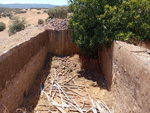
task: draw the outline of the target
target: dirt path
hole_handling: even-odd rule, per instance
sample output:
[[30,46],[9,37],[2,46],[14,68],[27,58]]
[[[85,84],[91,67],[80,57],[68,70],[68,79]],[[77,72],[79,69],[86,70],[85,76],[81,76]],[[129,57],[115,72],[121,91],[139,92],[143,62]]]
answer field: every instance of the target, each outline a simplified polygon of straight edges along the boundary
[[[63,89],[68,94],[69,98],[73,99],[79,106],[82,106],[84,100],[84,109],[88,110],[87,109],[91,106],[92,106],[91,99],[90,101],[89,96],[95,101],[101,99],[105,101],[107,105],[111,108],[111,103],[112,101],[110,92],[107,91],[106,86],[105,80],[101,73],[98,65],[97,64],[97,60],[89,59],[86,58],[82,56],[77,55],[71,56],[66,56],[62,57],[54,56],[49,55],[47,58],[47,63],[41,73],[35,81],[34,85],[33,86],[30,90],[28,95],[24,94],[24,101],[22,105],[21,106],[21,110],[19,108],[18,111],[23,111],[22,110],[33,113],[38,111],[38,113],[51,113],[51,111],[57,111],[55,107],[50,105],[46,95],[43,95],[40,89],[40,87],[50,96],[50,92],[51,86],[55,72],[54,70],[56,69],[56,73],[59,78],[55,81],[53,82],[59,81],[59,83]],[[54,100],[60,104],[61,104],[60,93],[58,92],[55,93],[56,88],[54,88],[51,95],[55,96],[54,97]],[[64,110],[68,113],[72,113],[73,111],[68,110],[70,109],[66,109]],[[70,90],[66,89],[69,88]]]

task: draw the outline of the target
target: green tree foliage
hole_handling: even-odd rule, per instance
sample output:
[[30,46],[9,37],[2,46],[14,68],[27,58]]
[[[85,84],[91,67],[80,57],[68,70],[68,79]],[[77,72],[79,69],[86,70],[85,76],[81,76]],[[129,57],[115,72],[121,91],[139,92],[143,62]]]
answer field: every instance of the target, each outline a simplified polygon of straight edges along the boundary
[[150,39],[150,2],[147,0],[128,0],[130,1],[125,1],[120,5],[118,7],[114,6],[114,7],[106,5],[105,8],[105,13],[102,15],[100,15],[100,20],[101,18],[102,23],[108,30],[104,31],[107,32],[107,37],[112,37],[116,40],[130,41],[131,40],[134,38],[135,42],[137,40]]
[[4,22],[0,22],[0,31],[3,31],[6,27],[5,23]]
[[54,18],[58,18],[62,19],[67,18],[68,10],[67,12],[67,7],[55,7],[55,8],[47,10],[47,12],[49,16],[49,18],[53,19]]
[[98,49],[101,49],[102,45],[109,46],[113,41],[114,40],[129,40],[132,38],[142,39],[146,39],[149,38],[150,34],[150,4],[149,0],[69,0],[69,7],[70,11],[72,11],[74,15],[73,16],[70,20],[68,26],[72,32],[72,41],[78,46],[81,51],[89,56],[92,56],[97,54]]
[[10,35],[16,34],[15,33],[25,29],[25,25],[26,23],[24,18],[21,19],[17,18],[13,20],[12,21],[12,22],[9,26],[9,32],[8,30],[9,34]]

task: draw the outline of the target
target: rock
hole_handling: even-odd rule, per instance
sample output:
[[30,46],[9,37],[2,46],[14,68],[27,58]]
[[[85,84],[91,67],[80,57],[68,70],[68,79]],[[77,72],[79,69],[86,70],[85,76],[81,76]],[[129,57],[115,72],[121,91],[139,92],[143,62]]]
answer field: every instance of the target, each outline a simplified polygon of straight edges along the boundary
[[58,76],[62,76],[62,73],[58,73]]
[[65,66],[63,66],[62,69],[65,69]]

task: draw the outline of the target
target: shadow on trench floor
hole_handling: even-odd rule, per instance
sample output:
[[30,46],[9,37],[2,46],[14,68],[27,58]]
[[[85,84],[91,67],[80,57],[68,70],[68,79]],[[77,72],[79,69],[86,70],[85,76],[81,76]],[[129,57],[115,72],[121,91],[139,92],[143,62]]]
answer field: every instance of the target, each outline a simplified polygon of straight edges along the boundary
[[[60,83],[62,83],[68,81],[71,83],[69,84],[76,84],[78,85],[87,87],[88,93],[89,94],[85,93],[84,89],[81,90],[82,95],[86,95],[85,96],[89,95],[94,99],[100,98],[104,100],[108,101],[108,97],[110,102],[111,101],[108,95],[109,95],[109,91],[107,90],[107,86],[105,80],[105,79],[102,74],[100,67],[99,69],[98,60],[96,59],[90,59],[86,57],[77,55],[63,56],[55,56],[49,53],[46,58],[45,63],[42,70],[41,71],[37,76],[37,77],[33,84],[28,93],[28,95],[25,95],[24,100],[22,104],[19,109],[16,109],[16,112],[19,113],[23,113],[23,111],[26,111],[26,113],[33,113],[37,111],[44,111],[48,113],[47,110],[48,112],[51,108],[48,106],[47,105],[49,104],[46,98],[41,95],[41,91],[40,87],[49,94],[51,86],[55,72],[54,71],[56,68],[56,73],[59,77],[60,75]],[[76,101],[78,101],[82,99],[80,97],[76,97]],[[91,101],[90,100],[86,99],[87,103]]]

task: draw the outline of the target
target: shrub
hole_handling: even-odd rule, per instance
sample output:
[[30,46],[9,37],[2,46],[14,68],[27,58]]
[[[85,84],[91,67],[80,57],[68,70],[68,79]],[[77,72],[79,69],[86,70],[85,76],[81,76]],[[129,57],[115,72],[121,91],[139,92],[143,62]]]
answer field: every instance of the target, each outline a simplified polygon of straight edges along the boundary
[[70,29],[72,33],[71,37],[73,42],[77,45],[82,52],[89,56],[97,55],[98,49],[101,49],[102,45],[109,47],[113,41],[114,40],[120,40],[129,41],[129,40],[134,38],[139,39],[150,39],[150,8],[150,1],[148,0],[117,0],[88,0],[84,1],[80,0],[69,0],[70,2],[69,8],[72,13],[73,11],[73,15],[71,18],[69,22],[68,28]]
[[5,14],[5,16],[10,16],[8,15],[13,13],[11,12],[16,12],[16,10],[20,10],[21,9],[13,8],[8,8],[0,7],[0,14]]
[[41,10],[41,8],[34,8],[37,10]]
[[22,13],[26,13],[28,11],[16,10],[16,12],[14,13],[18,14]]
[[61,18],[62,19],[67,18],[67,12],[68,14],[67,9],[66,7],[55,7],[57,8],[49,9],[47,12],[49,16],[49,18],[53,19],[54,18]]
[[27,13],[27,11],[19,11],[22,13]]
[[44,24],[44,21],[41,19],[39,19],[38,22],[39,26],[41,24]]
[[0,31],[3,31],[6,27],[5,23],[4,22],[0,22]]
[[18,18],[20,17],[13,15],[11,15],[9,18],[9,19],[14,20],[20,19]]
[[6,14],[2,14],[3,17],[6,17]]
[[12,15],[9,13],[7,13],[6,16],[9,17]]
[[12,20],[12,22],[9,26],[9,32],[8,30],[9,34],[10,35],[16,34],[15,33],[25,29],[25,19],[23,17],[22,19],[18,19]]
[[47,10],[44,10],[43,13],[47,13]]
[[37,12],[37,14],[41,14],[41,12]]

